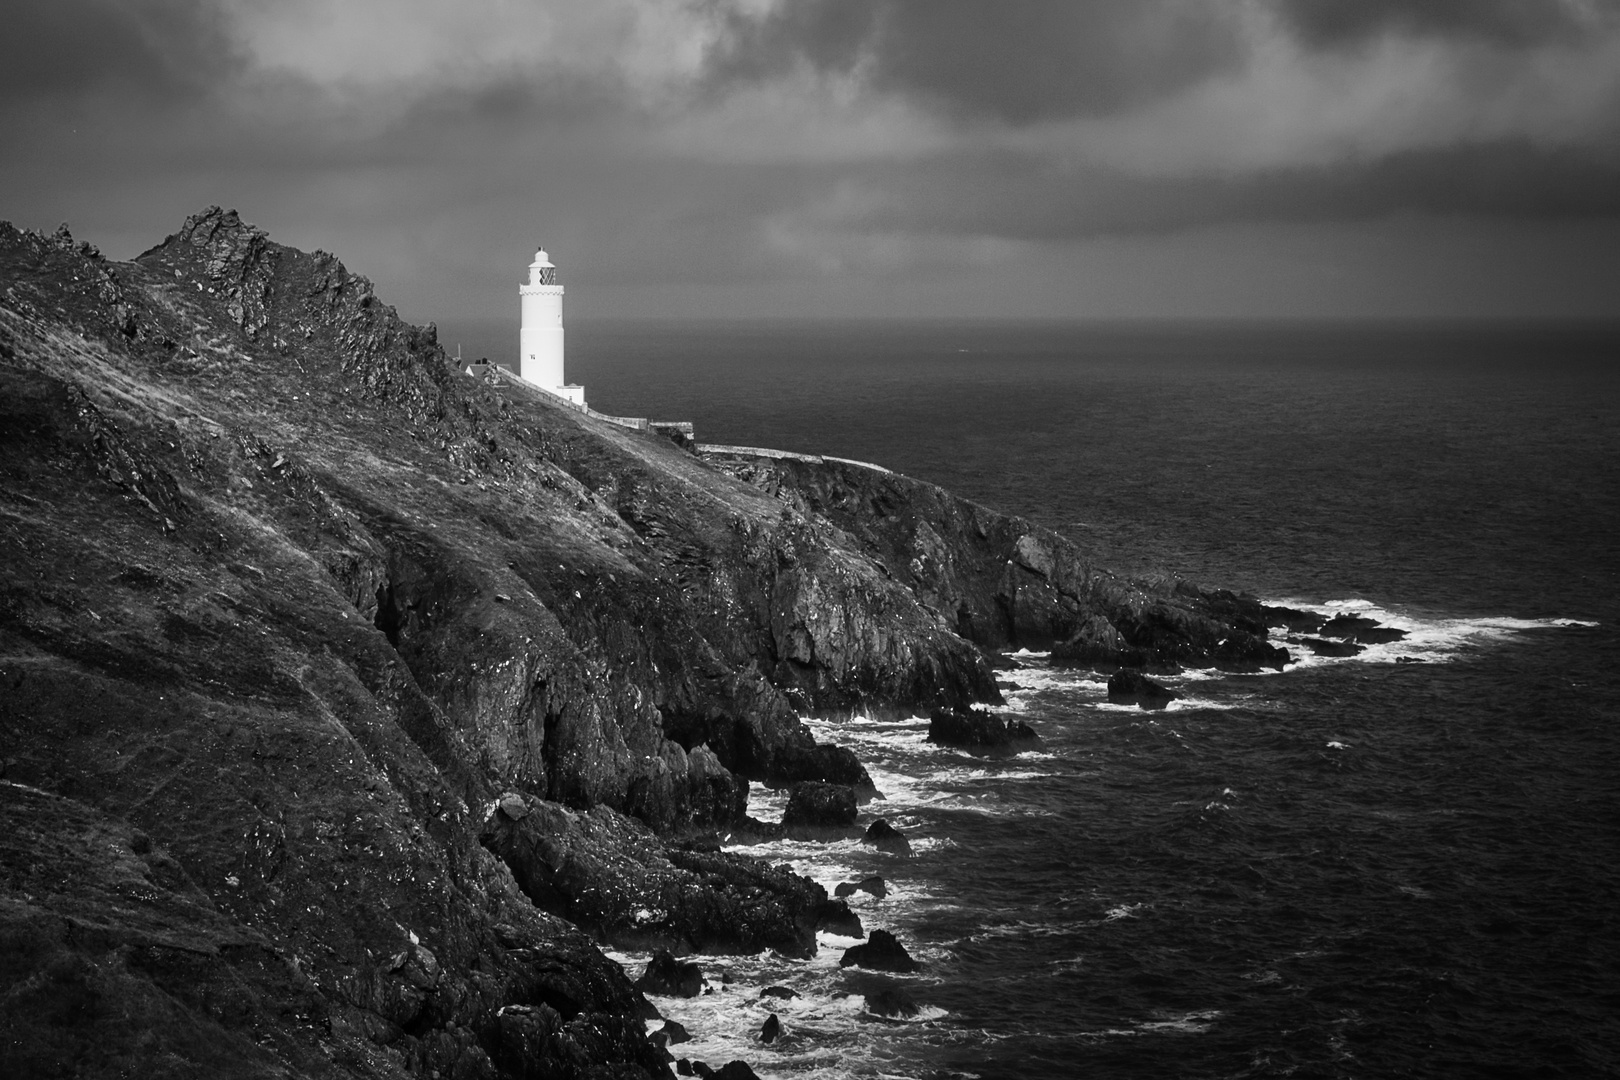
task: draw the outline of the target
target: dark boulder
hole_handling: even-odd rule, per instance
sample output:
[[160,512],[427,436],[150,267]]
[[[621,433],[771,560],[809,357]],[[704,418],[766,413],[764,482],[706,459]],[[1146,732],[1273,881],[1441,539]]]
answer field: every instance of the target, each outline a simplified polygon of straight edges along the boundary
[[847,830],[855,825],[857,814],[857,804],[854,790],[851,786],[813,781],[803,781],[792,785],[787,806],[782,819],[782,825],[790,834],[811,833]]
[[1322,637],[1335,638],[1364,645],[1389,643],[1402,640],[1407,636],[1406,632],[1396,628],[1383,626],[1375,620],[1362,616],[1345,614],[1337,616],[1322,625],[1319,632]]
[[744,1062],[740,1060],[733,1060],[718,1070],[713,1071],[710,1075],[716,1080],[759,1080],[757,1074]]
[[1341,614],[1330,619],[1321,626],[1318,632],[1323,637],[1350,638],[1360,632],[1373,630],[1379,626],[1377,621],[1361,616],[1346,614]]
[[664,996],[697,997],[702,991],[702,973],[698,963],[677,961],[667,950],[660,949],[655,952],[642,975],[635,983],[636,988],[649,995]]
[[667,1020],[657,1034],[664,1035],[668,1044],[677,1044],[690,1041],[691,1037],[687,1029],[677,1021]]
[[1320,656],[1337,657],[1352,657],[1363,651],[1363,647],[1350,641],[1306,637],[1301,639],[1301,643],[1311,650],[1313,654]]
[[875,792],[875,786],[866,770],[854,753],[848,748],[825,744],[803,745],[791,744],[777,749],[768,778],[773,785],[791,784],[801,782],[817,782],[850,786],[859,792]]
[[1286,664],[1292,662],[1292,657],[1286,649],[1272,644],[1262,636],[1241,633],[1232,635],[1220,641],[1212,652],[1211,657],[1216,667],[1224,671],[1244,673],[1256,673],[1264,669],[1282,670]]
[[784,1000],[792,999],[799,996],[798,993],[790,988],[778,985],[774,985],[761,990],[761,998],[778,998]]
[[866,1010],[878,1016],[896,1018],[907,1018],[915,1016],[920,1012],[920,1006],[904,989],[897,986],[886,986],[865,995]]
[[1318,632],[1326,621],[1324,616],[1314,612],[1279,606],[1265,606],[1263,609],[1266,626],[1285,628],[1293,633],[1313,634]]
[[897,854],[911,855],[911,846],[906,836],[882,819],[877,819],[868,828],[862,839],[863,843],[873,845],[882,850]]
[[1026,723],[1015,719],[1001,717],[982,710],[974,709],[955,712],[936,711],[930,715],[928,741],[967,750],[972,753],[1015,753],[1039,742],[1038,736]]
[[901,972],[914,972],[921,969],[921,964],[914,960],[894,936],[888,931],[880,929],[873,931],[867,942],[847,949],[840,960],[840,967],[855,966],[868,969]]
[[1180,695],[1144,675],[1140,671],[1127,669],[1110,676],[1107,686],[1107,697],[1110,702],[1121,704],[1136,704],[1142,708],[1155,710],[1163,709]]
[[776,1014],[772,1013],[762,1026],[760,1033],[761,1041],[768,1044],[775,1041],[781,1034],[781,1023]]
[[826,900],[817,907],[815,928],[847,937],[861,938],[865,936],[864,928],[858,916],[849,907],[844,898]]
[[879,899],[885,898],[887,894],[886,884],[882,876],[870,876],[857,882],[844,882],[835,887],[835,893],[836,897],[848,897],[859,891],[865,891]]

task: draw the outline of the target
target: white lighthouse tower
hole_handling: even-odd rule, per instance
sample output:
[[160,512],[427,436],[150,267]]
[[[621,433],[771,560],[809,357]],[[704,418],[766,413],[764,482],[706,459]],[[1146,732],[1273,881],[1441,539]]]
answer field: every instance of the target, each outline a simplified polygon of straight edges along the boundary
[[584,390],[582,386],[564,384],[564,335],[561,313],[561,305],[564,289],[557,281],[556,268],[544,249],[539,249],[529,268],[529,280],[520,286],[521,312],[520,348],[518,373],[521,378],[580,405],[584,405]]

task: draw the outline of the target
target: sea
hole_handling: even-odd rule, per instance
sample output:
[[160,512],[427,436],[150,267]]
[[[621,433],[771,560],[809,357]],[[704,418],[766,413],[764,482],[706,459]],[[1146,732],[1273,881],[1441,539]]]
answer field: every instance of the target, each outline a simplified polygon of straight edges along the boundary
[[[1193,670],[1163,680],[1182,696],[1161,713],[1107,702],[1104,675],[1020,651],[1001,675],[1006,710],[1039,732],[1039,746],[1010,758],[979,758],[928,743],[926,719],[807,720],[817,737],[856,749],[883,795],[862,808],[910,837],[909,858],[850,842],[737,847],[827,885],[881,875],[887,895],[849,898],[867,928],[890,929],[924,966],[916,975],[880,976],[838,966],[849,939],[823,934],[818,958],[704,957],[705,994],[655,1003],[694,1036],[671,1050],[715,1067],[741,1057],[762,1077],[1292,1078],[1620,1076],[1620,326],[1489,324],[672,321],[569,324],[569,373],[601,412],[694,422],[699,439],[869,460],[1058,531],[1119,573],[1182,576],[1300,609],[1361,613],[1408,635],[1346,659],[1296,655],[1284,671],[1255,676]],[[922,1007],[915,1018],[885,1021],[864,1009],[865,994],[897,983]],[[762,819],[781,814],[783,795],[755,787],[749,809]],[[765,1044],[759,1030],[774,1013],[784,1035]],[[634,977],[648,958],[614,953]]]

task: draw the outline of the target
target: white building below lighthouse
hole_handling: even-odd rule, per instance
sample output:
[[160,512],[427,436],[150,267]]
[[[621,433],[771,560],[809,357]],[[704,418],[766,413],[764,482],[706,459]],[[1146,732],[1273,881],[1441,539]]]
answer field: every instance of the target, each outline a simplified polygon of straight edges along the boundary
[[565,383],[564,377],[564,334],[561,311],[563,288],[557,281],[557,270],[544,249],[539,249],[529,268],[529,280],[520,287],[521,312],[520,347],[517,373],[523,380],[584,406],[584,387]]

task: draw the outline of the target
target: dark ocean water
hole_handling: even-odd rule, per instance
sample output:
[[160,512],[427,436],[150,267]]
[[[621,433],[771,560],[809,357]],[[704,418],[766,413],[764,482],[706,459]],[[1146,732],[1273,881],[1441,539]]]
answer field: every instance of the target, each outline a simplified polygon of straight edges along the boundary
[[[855,899],[866,925],[893,928],[929,966],[907,986],[928,1009],[910,1024],[885,1024],[861,1015],[862,978],[838,969],[836,938],[809,964],[751,957],[710,966],[715,994],[667,1010],[701,1035],[686,1051],[713,1064],[745,1056],[762,1076],[1203,1077],[1620,1076],[1620,333],[1613,329],[1193,325],[646,323],[569,327],[569,372],[601,411],[695,421],[701,441],[766,446],[870,460],[1060,530],[1120,571],[1170,572],[1324,610],[1364,610],[1411,636],[1349,660],[1314,660],[1265,677],[1188,676],[1171,682],[1186,697],[1161,714],[1107,705],[1101,678],[1025,654],[1007,682],[1008,703],[1042,734],[1043,750],[1001,762],[978,760],[928,746],[925,722],[814,724],[818,736],[855,745],[888,799],[870,806],[913,837],[909,861],[848,844],[755,849],[828,883],[871,872],[889,879],[890,897]],[[765,1047],[748,1035],[774,1010],[790,1037]],[[775,981],[804,996],[766,1006],[756,992]],[[753,809],[768,817],[781,800],[759,792]]]

